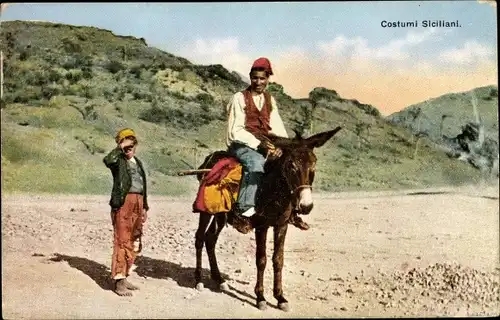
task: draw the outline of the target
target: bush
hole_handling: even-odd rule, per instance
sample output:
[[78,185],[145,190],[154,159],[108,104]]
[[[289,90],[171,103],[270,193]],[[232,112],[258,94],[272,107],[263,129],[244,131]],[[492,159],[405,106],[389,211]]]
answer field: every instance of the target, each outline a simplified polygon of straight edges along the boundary
[[16,78],[24,80],[25,84],[32,86],[41,86],[45,84],[48,79],[48,75],[47,77],[41,70],[35,70],[33,71],[29,70],[25,70],[18,74]]
[[50,82],[57,82],[62,78],[61,74],[57,71],[53,69],[49,71],[49,73],[48,78]]
[[81,41],[85,41],[87,40],[87,36],[81,32],[77,32],[79,33],[76,33],[76,37]]
[[322,100],[325,100],[329,102],[332,101],[338,100],[339,96],[337,92],[334,90],[327,89],[322,87],[317,87],[312,90],[309,94],[309,99],[313,104],[318,102]]
[[58,95],[62,91],[56,86],[52,86],[51,85],[44,87],[42,90],[42,95],[45,99],[49,100],[54,96]]
[[203,104],[208,105],[208,104],[212,104],[214,103],[214,99],[213,96],[207,93],[200,93],[195,97],[195,101],[196,101],[203,105]]
[[29,87],[24,90],[23,91],[14,93],[12,101],[15,103],[28,103],[34,100],[41,100],[43,97],[40,87]]
[[72,84],[76,83],[80,80],[82,79],[82,73],[80,72],[71,72],[73,71],[66,73],[65,78]]
[[83,78],[88,80],[93,78],[92,69],[87,67],[83,67],[85,68],[82,68],[82,76]]
[[28,50],[25,49],[20,52],[19,59],[22,61],[24,61],[28,59],[30,55]]
[[73,84],[74,85],[70,85],[66,87],[65,87],[63,91],[64,95],[70,95],[79,96],[81,91],[81,87],[79,85],[75,85]]
[[130,69],[130,73],[135,76],[136,79],[140,79],[141,77],[142,68],[138,66],[135,66]]
[[83,97],[90,99],[93,99],[96,95],[95,89],[88,85],[83,85],[82,88],[82,93]]
[[115,60],[111,60],[105,65],[105,69],[106,69],[113,74],[115,74],[119,72],[120,71],[125,69],[125,66],[121,63],[120,62]]
[[66,37],[61,40],[63,49],[68,53],[77,53],[81,52],[82,48],[81,47],[78,43],[71,39]]
[[151,94],[149,93],[138,91],[134,91],[133,94],[133,99],[138,100],[143,100],[150,101],[152,98]]
[[169,116],[165,109],[158,107],[156,103],[153,103],[150,109],[146,110],[143,111],[139,117],[139,119],[153,123],[159,124],[164,122],[168,120]]
[[117,100],[119,101],[123,101],[124,97],[125,99],[126,91],[122,89],[124,88],[119,88],[121,89],[117,89],[116,94],[117,92]]
[[62,63],[62,67],[67,70],[75,69],[79,68],[79,66],[76,59],[73,57],[69,57]]
[[93,61],[92,57],[85,55],[78,55],[74,57],[75,63],[75,64],[83,69],[83,67],[92,67],[93,65]]
[[104,98],[110,102],[112,102],[114,99],[114,93],[110,90],[106,88],[106,89],[103,90],[103,94]]

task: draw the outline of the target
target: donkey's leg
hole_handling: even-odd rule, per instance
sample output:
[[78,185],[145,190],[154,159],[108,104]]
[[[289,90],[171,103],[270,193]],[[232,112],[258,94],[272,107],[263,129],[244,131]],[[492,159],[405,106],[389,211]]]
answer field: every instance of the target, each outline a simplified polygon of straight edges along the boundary
[[215,217],[210,226],[206,234],[205,243],[211,271],[211,275],[212,279],[218,283],[221,290],[226,290],[229,288],[221,276],[218,266],[215,251],[216,244],[220,233],[224,227],[225,221],[225,213],[218,213]]
[[264,227],[255,229],[256,237],[256,255],[257,277],[257,281],[254,292],[255,292],[257,299],[257,305],[260,310],[263,310],[267,308],[267,303],[264,296],[264,289],[263,285],[265,266],[266,268],[266,244],[268,227]]
[[203,289],[202,276],[202,253],[203,247],[205,240],[205,235],[207,227],[212,217],[212,215],[204,213],[200,213],[199,218],[199,223],[197,231],[195,237],[196,259],[195,279],[196,283],[196,287],[199,291]]
[[278,308],[284,311],[289,311],[288,301],[283,297],[282,280],[282,271],[284,260],[284,247],[288,224],[283,225],[274,227],[274,248],[273,257],[274,283],[274,291],[273,289],[274,296],[278,301]]

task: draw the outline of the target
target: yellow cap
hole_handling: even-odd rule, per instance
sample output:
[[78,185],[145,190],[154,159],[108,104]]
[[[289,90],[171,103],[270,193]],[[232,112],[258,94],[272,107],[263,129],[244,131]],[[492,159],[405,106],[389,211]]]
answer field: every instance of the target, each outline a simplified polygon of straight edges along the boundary
[[131,129],[130,128],[126,128],[119,131],[116,136],[115,139],[116,142],[119,143],[124,139],[127,137],[132,137],[136,138],[135,132]]

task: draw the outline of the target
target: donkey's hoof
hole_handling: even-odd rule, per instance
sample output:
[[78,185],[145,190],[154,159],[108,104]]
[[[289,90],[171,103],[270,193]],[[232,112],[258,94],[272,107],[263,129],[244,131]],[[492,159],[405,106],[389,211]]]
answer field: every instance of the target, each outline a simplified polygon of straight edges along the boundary
[[204,287],[204,284],[201,282],[200,282],[196,284],[196,289],[199,291],[203,291]]
[[226,282],[222,282],[221,284],[220,282],[219,289],[222,291],[227,291],[229,290],[229,286]]
[[288,312],[290,309],[289,304],[286,302],[282,303],[279,303],[278,306],[279,309],[285,312]]
[[259,301],[257,304],[258,309],[261,310],[266,310],[268,306],[267,303],[267,301]]

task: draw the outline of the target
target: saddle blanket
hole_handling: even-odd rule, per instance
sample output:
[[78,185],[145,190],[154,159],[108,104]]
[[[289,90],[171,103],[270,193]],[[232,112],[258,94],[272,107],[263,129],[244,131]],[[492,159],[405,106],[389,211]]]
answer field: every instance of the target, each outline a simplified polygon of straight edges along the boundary
[[214,214],[217,213],[226,213],[231,211],[234,202],[236,202],[238,194],[240,181],[242,176],[242,166],[236,158],[232,157],[225,157],[216,162],[212,168],[201,180],[196,199],[193,204],[193,213],[202,212]]

